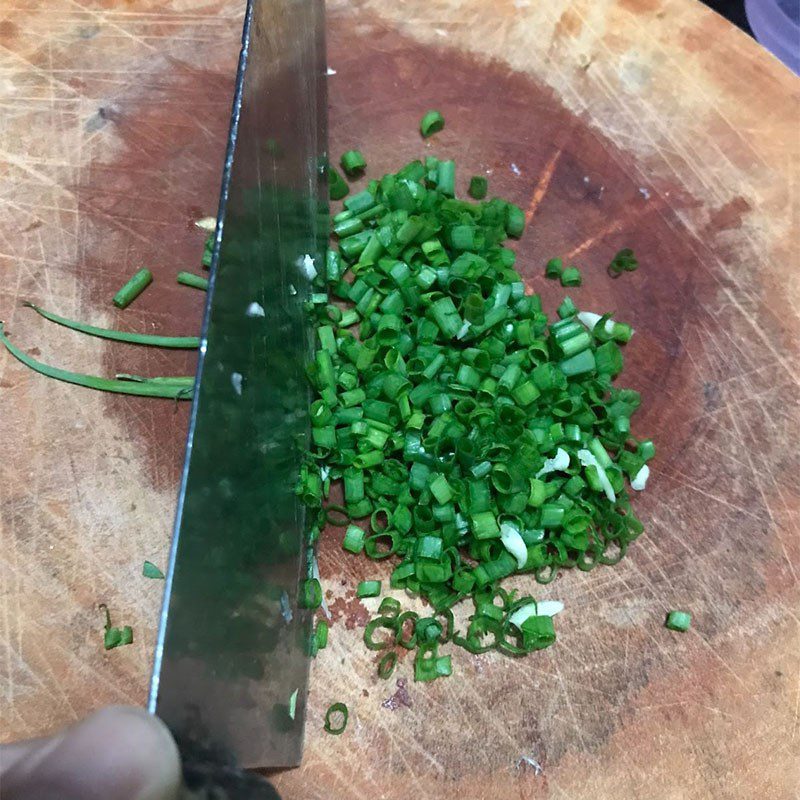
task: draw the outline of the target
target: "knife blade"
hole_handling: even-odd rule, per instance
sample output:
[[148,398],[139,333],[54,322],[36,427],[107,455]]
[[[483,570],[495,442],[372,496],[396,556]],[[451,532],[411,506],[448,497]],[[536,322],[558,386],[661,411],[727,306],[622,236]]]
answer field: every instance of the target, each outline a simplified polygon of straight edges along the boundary
[[185,762],[209,760],[241,767],[281,767],[299,764],[302,751],[311,613],[298,608],[298,587],[309,568],[305,545],[305,511],[294,493],[308,430],[308,389],[303,370],[312,344],[303,306],[310,294],[313,265],[323,263],[329,223],[324,168],[327,145],[323,0],[249,0],[246,10],[191,416],[148,706],[167,723],[178,741]]

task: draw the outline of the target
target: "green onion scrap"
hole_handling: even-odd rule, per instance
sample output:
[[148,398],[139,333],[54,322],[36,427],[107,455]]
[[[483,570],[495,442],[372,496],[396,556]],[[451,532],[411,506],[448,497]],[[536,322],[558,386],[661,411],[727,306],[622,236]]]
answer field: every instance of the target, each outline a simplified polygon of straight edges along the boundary
[[685,632],[690,628],[691,622],[691,613],[677,610],[671,610],[668,614],[666,619],[665,626],[673,631]]
[[357,150],[350,150],[343,154],[340,161],[342,168],[348,177],[356,177],[362,173],[366,167],[366,161],[363,155]]
[[164,573],[150,561],[144,561],[142,573],[144,577],[151,579],[164,579],[165,577]]
[[486,197],[488,189],[488,179],[482,176],[473,176],[470,181],[468,193],[473,199],[480,200],[484,199]]
[[339,172],[332,165],[328,165],[329,196],[330,200],[340,200],[349,194],[349,186]]
[[346,728],[349,715],[348,707],[344,703],[338,702],[331,705],[325,713],[324,730],[328,733],[334,735],[340,735]]
[[[381,677],[395,667],[394,646],[415,650],[414,678],[427,682],[452,673],[452,659],[440,649],[452,644],[475,654],[493,650],[518,656],[550,646],[556,638],[552,614],[536,614],[536,599],[503,589],[504,579],[524,574],[543,584],[551,582],[561,569],[617,563],[644,528],[631,509],[628,483],[642,486],[655,450],[650,441],[632,436],[630,419],[641,403],[639,393],[613,384],[623,367],[622,347],[632,334],[631,326],[580,310],[568,297],[552,321],[515,269],[516,254],[503,243],[522,235],[526,221],[522,208],[499,198],[475,203],[455,197],[455,162],[430,156],[370,182],[332,217],[337,244],[314,281],[317,300],[305,306],[317,325],[317,350],[306,372],[316,394],[311,408],[312,444],[302,468],[297,492],[310,509],[313,531],[332,523],[346,528],[341,547],[356,555],[391,561],[390,588],[419,594],[433,611],[423,620],[387,596],[363,635],[368,649],[385,651],[378,670]],[[580,270],[553,258],[545,272],[568,287],[581,285]],[[464,600],[475,606],[465,626],[456,627],[451,609]],[[428,112],[419,126],[424,137],[442,127],[441,114]],[[341,482],[342,505],[327,505],[330,487]],[[378,595],[378,580],[359,584],[358,596]],[[470,195],[485,196],[485,180],[473,178]]]
[[122,646],[128,645],[133,643],[133,632],[131,626],[116,627],[111,625],[110,613],[106,604],[100,604],[99,608],[104,611],[105,615],[104,638],[104,650],[110,650]]
[[118,291],[114,296],[112,300],[113,304],[119,308],[124,309],[129,305],[152,283],[153,277],[151,271],[144,268],[137,271]]
[[363,581],[358,585],[356,595],[360,598],[367,598],[379,596],[381,591],[381,581],[377,580],[371,580],[367,581]]
[[203,290],[208,290],[208,279],[186,271],[180,271],[177,275],[177,281],[179,284]]
[[420,121],[420,131],[423,138],[426,138],[437,132],[441,131],[444,127],[445,121],[443,116],[438,110],[430,110],[424,114]]

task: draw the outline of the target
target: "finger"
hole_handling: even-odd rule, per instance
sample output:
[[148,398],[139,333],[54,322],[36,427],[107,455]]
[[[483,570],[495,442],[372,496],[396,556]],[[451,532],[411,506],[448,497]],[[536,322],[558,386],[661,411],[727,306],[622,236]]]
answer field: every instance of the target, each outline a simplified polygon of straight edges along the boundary
[[0,800],[146,800],[175,800],[179,797],[180,769],[177,747],[163,723],[140,709],[121,707],[112,707],[98,712],[80,723],[50,739],[39,740],[3,749]]

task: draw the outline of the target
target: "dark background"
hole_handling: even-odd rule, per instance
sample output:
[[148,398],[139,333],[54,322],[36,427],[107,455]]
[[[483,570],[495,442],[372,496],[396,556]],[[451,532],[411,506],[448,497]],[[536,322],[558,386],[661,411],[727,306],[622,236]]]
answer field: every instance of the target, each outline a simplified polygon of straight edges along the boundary
[[747,21],[744,8],[744,0],[703,0],[704,4],[719,13],[750,35],[754,35]]

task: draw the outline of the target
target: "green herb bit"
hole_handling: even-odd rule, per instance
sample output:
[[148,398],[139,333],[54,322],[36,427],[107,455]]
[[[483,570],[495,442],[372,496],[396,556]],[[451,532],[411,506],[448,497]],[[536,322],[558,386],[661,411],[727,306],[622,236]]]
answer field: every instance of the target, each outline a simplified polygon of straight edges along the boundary
[[97,337],[127,343],[173,349],[195,349],[199,347],[199,337],[180,337],[156,335],[114,330],[95,326],[72,320],[46,310],[30,302],[23,302],[24,306],[33,309],[37,314],[50,321],[78,332]]
[[381,581],[377,580],[369,580],[367,581],[363,581],[358,584],[356,595],[360,598],[379,597],[381,590]]
[[106,604],[100,604],[99,608],[105,612],[104,643],[104,650],[110,650],[122,646],[133,643],[133,632],[131,626],[116,627],[111,625],[110,613]]
[[206,239],[204,246],[204,250],[201,262],[203,267],[207,269],[211,266],[215,241],[215,233],[211,232]]
[[[342,542],[343,549],[355,554],[362,552],[364,548],[365,536],[364,530],[352,524],[347,527],[345,535]],[[359,496],[358,500],[362,500]]]
[[153,276],[149,269],[142,268],[135,273],[118,291],[114,296],[112,300],[113,304],[119,308],[123,309],[130,305],[149,285],[153,281]]
[[638,262],[634,255],[633,250],[626,248],[619,251],[614,257],[609,265],[608,270],[609,274],[614,278],[618,277],[623,272],[630,272],[635,271],[638,267]]
[[342,199],[349,194],[349,186],[335,167],[328,165],[329,197],[334,202]]
[[164,573],[156,566],[152,562],[145,560],[143,564],[143,568],[142,573],[144,577],[151,579],[164,579],[165,577]]
[[582,281],[582,276],[580,271],[577,267],[571,266],[565,269],[564,269],[560,276],[561,285],[565,287],[576,287],[581,285]]
[[676,610],[671,610],[668,614],[666,619],[665,626],[673,631],[686,632],[690,628],[691,622],[691,614],[688,612]]
[[314,635],[316,642],[317,649],[323,649],[327,646],[329,635],[329,626],[327,622],[323,620],[320,620],[315,627]]
[[473,176],[470,181],[468,193],[471,197],[477,200],[481,200],[486,197],[488,190],[488,181],[486,177],[482,176]]
[[433,134],[439,132],[444,128],[445,122],[443,115],[437,110],[430,110],[423,115],[420,121],[420,131],[423,138],[427,138]]
[[138,396],[169,398],[177,400],[191,399],[193,391],[191,387],[182,382],[165,380],[161,381],[149,380],[142,382],[114,379],[108,379],[72,372],[51,366],[37,360],[26,354],[11,343],[4,331],[4,324],[0,321],[0,343],[19,361],[38,373],[57,380],[101,391]]
[[316,609],[322,604],[322,589],[319,580],[315,578],[310,578],[301,582],[298,603],[301,608],[310,609]]
[[365,159],[359,150],[350,150],[343,154],[340,161],[342,168],[347,176],[351,178],[359,176],[365,169],[367,164]]
[[344,703],[338,702],[331,705],[326,712],[325,716],[324,729],[327,733],[334,735],[339,735],[343,733],[347,725],[349,714],[347,706]]
[[560,279],[563,271],[563,263],[561,258],[552,258],[547,263],[545,269],[545,277],[552,279]]
[[208,279],[186,271],[180,271],[177,275],[177,281],[179,284],[203,290],[208,290]]

